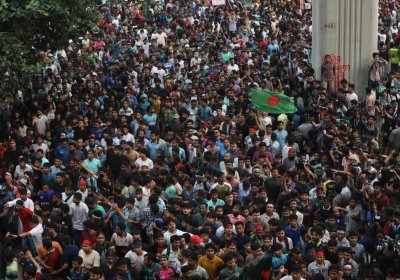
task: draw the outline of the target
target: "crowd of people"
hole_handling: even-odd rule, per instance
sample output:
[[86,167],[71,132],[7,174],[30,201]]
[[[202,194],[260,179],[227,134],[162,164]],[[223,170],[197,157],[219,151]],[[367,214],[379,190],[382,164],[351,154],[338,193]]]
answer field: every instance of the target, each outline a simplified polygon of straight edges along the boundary
[[[380,0],[377,52],[370,64],[370,81],[364,92],[355,93],[355,85],[346,80],[334,80],[329,56],[325,57],[322,80],[317,80],[311,65],[311,1],[269,0],[232,0],[221,6],[210,0],[104,1],[98,6],[101,19],[96,27],[63,50],[51,50],[41,53],[46,63],[38,78],[30,83],[21,83],[13,98],[4,103],[0,111],[0,249],[0,279],[69,279],[73,280],[194,279],[359,280],[366,279],[398,279],[400,275],[400,158],[399,77],[400,7],[398,1]],[[255,110],[249,92],[252,87],[291,95],[298,109],[298,113],[276,115]]]

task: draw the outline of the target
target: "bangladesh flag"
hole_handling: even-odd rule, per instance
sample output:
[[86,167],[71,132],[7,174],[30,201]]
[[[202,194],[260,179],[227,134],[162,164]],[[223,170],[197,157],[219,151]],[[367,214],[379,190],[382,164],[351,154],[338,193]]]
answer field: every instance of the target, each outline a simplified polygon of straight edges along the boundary
[[270,113],[277,114],[290,113],[294,113],[298,111],[292,99],[282,93],[275,93],[268,91],[256,88],[251,88],[250,91],[253,105],[257,110],[262,111],[266,111]]

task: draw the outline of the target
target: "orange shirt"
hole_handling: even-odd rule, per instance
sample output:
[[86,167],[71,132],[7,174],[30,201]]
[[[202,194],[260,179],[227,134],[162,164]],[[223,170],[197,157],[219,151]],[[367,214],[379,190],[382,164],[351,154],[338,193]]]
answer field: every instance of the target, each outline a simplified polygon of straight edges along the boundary
[[199,265],[205,269],[210,279],[210,280],[217,279],[218,274],[220,269],[224,263],[220,257],[216,256],[212,259],[214,260],[209,260],[206,256],[202,256],[199,260]]
[[[40,259],[45,260],[45,259],[47,255],[47,251],[44,247],[42,243],[38,248],[37,250],[38,256]],[[55,249],[59,251],[59,252],[61,256],[63,252],[62,248],[58,242],[54,241],[52,241],[52,244]]]

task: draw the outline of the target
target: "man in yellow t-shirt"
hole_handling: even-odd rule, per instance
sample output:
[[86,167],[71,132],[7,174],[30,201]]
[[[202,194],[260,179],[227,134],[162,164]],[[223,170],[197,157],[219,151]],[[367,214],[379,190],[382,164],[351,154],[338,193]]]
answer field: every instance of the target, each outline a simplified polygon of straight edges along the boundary
[[391,71],[397,71],[399,69],[400,57],[399,49],[397,47],[393,46],[389,51],[389,55],[390,59],[389,58],[391,65]]
[[218,274],[220,270],[224,263],[220,257],[216,256],[215,255],[215,245],[212,243],[208,243],[205,247],[205,255],[199,258],[199,265],[205,269],[208,275],[210,280],[218,279],[217,278]]

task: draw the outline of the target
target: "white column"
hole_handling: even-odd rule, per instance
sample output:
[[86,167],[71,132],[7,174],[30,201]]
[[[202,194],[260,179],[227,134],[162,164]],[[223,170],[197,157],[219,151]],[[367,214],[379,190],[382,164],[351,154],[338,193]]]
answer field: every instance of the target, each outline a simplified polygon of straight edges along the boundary
[[324,56],[328,54],[333,55],[337,58],[337,79],[339,80],[343,77],[356,86],[356,92],[361,100],[365,100],[365,88],[367,87],[368,75],[368,63],[372,57],[372,53],[377,50],[378,16],[378,0],[313,0],[312,6],[313,20],[312,29],[313,29],[312,40],[312,59],[313,67],[316,72],[316,78],[320,80],[320,67]]

